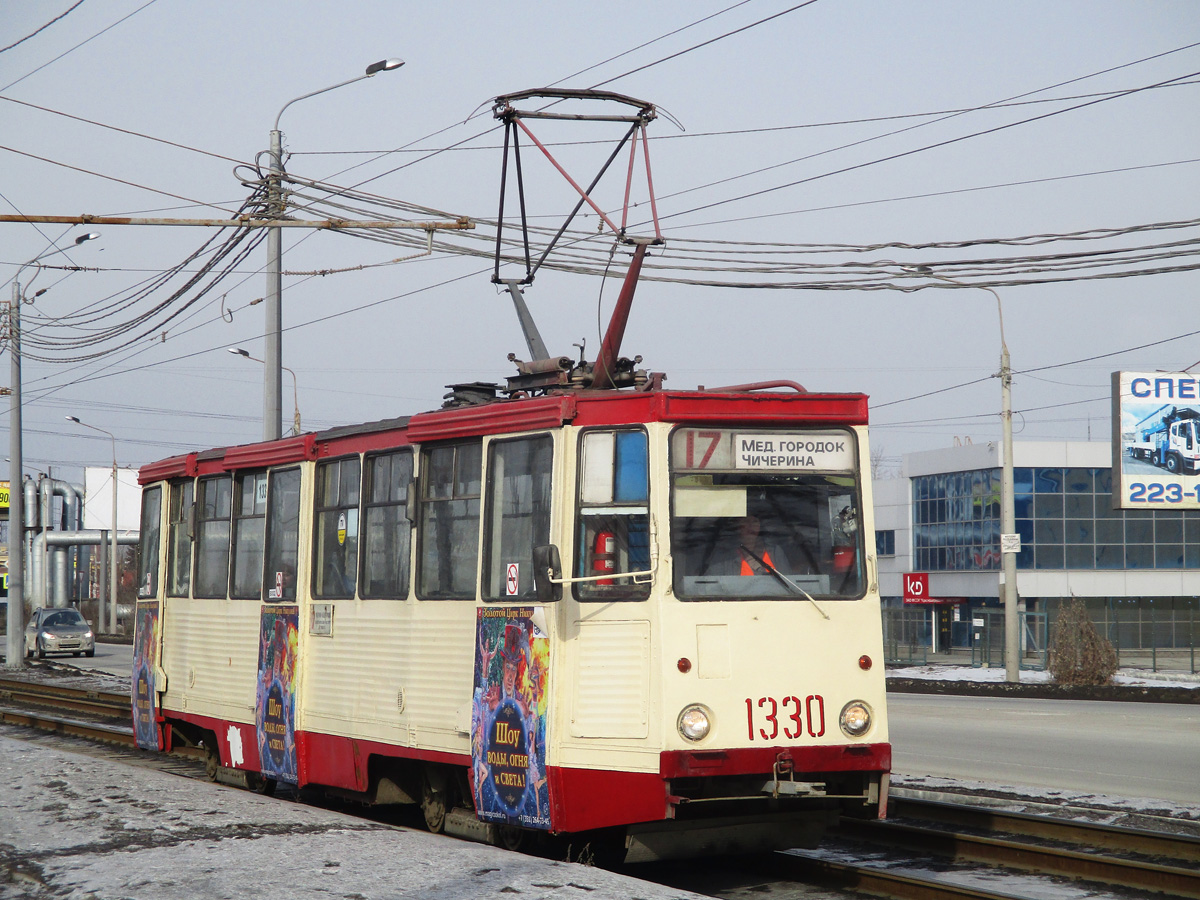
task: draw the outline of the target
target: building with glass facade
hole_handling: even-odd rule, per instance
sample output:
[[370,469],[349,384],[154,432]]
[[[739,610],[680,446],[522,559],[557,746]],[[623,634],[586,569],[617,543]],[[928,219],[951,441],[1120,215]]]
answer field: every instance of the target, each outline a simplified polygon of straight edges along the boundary
[[[1021,538],[1017,578],[1018,594],[1028,611],[1054,614],[1062,601],[1078,596],[1092,609],[1136,609],[1169,615],[1195,610],[1200,592],[1200,511],[1112,509],[1112,451],[1109,442],[1033,442],[1014,445],[1015,527]],[[944,612],[955,606],[954,621],[964,621],[964,611],[997,606],[1000,588],[1001,452],[997,442],[906,455],[900,478],[875,480],[874,493],[881,593],[889,605],[902,605],[902,575],[907,572],[928,572],[929,596],[943,599]],[[954,629],[960,643],[968,628]]]

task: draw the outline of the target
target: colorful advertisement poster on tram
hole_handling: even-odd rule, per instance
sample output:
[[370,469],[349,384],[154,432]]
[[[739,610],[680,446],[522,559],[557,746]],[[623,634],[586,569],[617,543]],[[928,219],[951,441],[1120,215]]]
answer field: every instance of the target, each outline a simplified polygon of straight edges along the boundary
[[549,640],[544,628],[543,609],[532,607],[489,607],[478,609],[477,642],[472,714],[472,784],[478,817],[483,821],[544,829],[551,828],[546,765]]
[[163,750],[160,730],[158,724],[157,695],[155,691],[155,672],[158,662],[160,603],[137,603],[135,616],[132,675],[133,724],[136,744],[140,749]]
[[256,729],[261,773],[266,778],[298,784],[297,760],[295,741],[295,680],[299,610],[298,605],[266,606],[261,613],[260,645],[256,705]]

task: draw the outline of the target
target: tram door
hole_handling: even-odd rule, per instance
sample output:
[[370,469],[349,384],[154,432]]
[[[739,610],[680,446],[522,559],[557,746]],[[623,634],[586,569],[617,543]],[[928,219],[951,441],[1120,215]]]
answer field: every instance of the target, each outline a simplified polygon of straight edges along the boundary
[[259,521],[265,530],[265,544],[260,622],[255,721],[260,770],[264,778],[298,784],[295,722],[299,635],[299,611],[296,582],[299,542],[299,517],[302,475],[299,466],[261,473],[241,479],[239,498],[240,511],[266,512]]
[[161,484],[143,489],[142,500],[134,624],[134,641],[131,680],[133,722],[136,745],[142,749],[159,750],[164,748],[163,734],[158,722],[159,706],[162,603],[159,596],[159,562],[163,492]]

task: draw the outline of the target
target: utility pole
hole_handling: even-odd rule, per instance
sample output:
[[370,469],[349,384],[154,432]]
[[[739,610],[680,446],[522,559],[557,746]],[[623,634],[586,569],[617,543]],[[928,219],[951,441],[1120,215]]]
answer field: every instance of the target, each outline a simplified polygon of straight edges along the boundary
[[[20,280],[23,269],[48,256],[66,251],[54,247],[19,266],[13,281],[12,295],[9,306],[8,327],[10,362],[10,477],[8,591],[6,626],[6,667],[19,668],[24,665],[24,507],[21,350],[20,308],[24,298]],[[75,237],[74,246],[101,237],[93,232]]]
[[888,261],[882,262],[899,268],[906,274],[928,277],[961,287],[985,290],[995,298],[997,305],[1001,350],[999,376],[1002,388],[1001,407],[1002,440],[1001,481],[1001,574],[1004,582],[997,591],[1003,605],[1005,628],[1005,678],[1008,683],[1018,683],[1020,679],[1021,630],[1023,626],[1018,606],[1016,556],[1020,549],[1020,540],[1015,528],[1015,502],[1011,391],[1012,370],[1004,329],[1002,301],[998,293],[991,288],[962,282],[950,277],[936,273],[927,265],[910,266]]
[[[282,367],[281,336],[282,331],[281,299],[282,295],[281,270],[282,245],[280,228],[276,224],[268,227],[267,250],[266,318],[263,439],[268,441],[281,439]],[[285,211],[282,183],[284,171],[282,155],[282,134],[278,126],[283,113],[292,103],[372,77],[380,72],[394,70],[404,65],[403,60],[389,59],[370,64],[363,75],[296,97],[281,108],[270,133],[270,162],[268,178],[268,206],[270,218],[277,221],[283,218]]]

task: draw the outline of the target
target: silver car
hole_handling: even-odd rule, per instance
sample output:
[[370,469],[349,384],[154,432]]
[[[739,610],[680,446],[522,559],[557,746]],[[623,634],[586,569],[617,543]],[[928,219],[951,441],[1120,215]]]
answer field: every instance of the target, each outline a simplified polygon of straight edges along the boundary
[[76,657],[83,655],[90,657],[95,656],[95,639],[91,627],[78,610],[71,608],[40,608],[34,610],[25,631],[25,654],[27,658],[36,654],[40,658],[44,658],[49,654],[72,654]]

